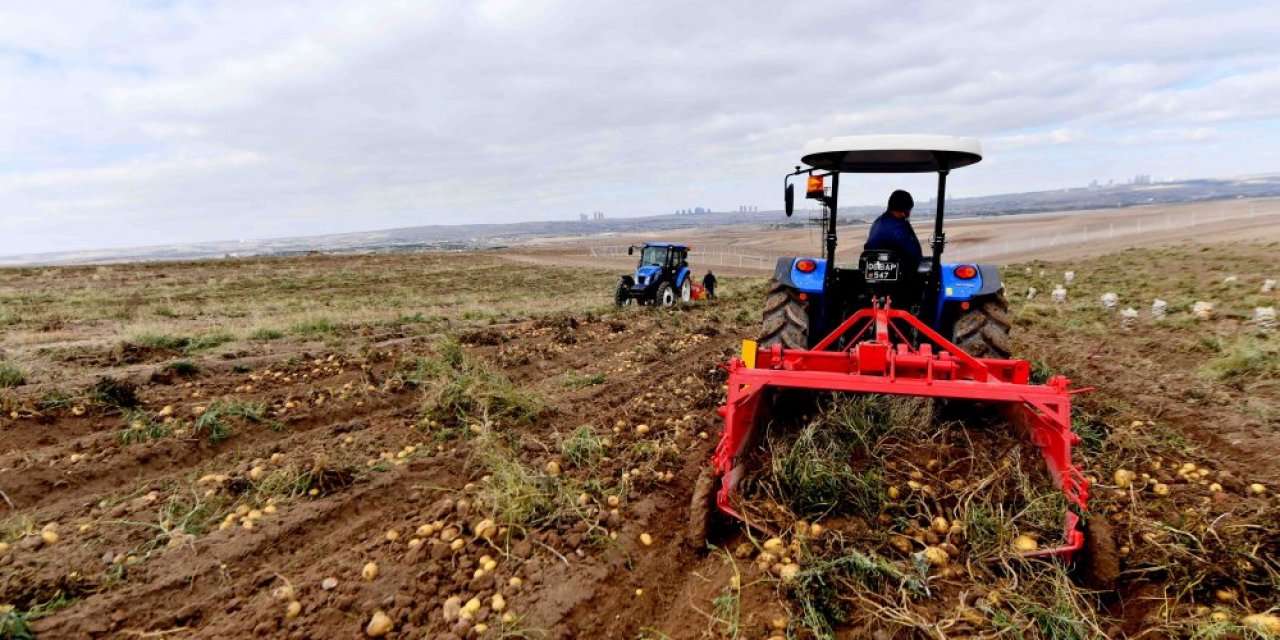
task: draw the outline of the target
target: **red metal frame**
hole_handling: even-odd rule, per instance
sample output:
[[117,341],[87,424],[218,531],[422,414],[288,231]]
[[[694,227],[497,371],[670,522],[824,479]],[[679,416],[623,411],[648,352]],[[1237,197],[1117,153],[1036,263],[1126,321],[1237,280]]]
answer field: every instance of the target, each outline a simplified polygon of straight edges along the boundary
[[[732,497],[745,469],[738,462],[755,442],[754,428],[764,390],[770,387],[934,397],[1001,403],[1009,409],[1010,419],[1027,429],[1031,440],[1042,453],[1055,485],[1065,493],[1070,504],[1064,519],[1064,540],[1062,545],[1025,554],[1030,557],[1059,556],[1067,559],[1084,545],[1079,516],[1070,507],[1086,512],[1090,485],[1071,460],[1071,447],[1081,441],[1070,428],[1070,396],[1090,389],[1069,390],[1069,379],[1056,375],[1044,385],[1031,384],[1028,361],[972,357],[906,311],[891,309],[887,300],[854,314],[811,350],[789,350],[778,346],[757,349],[750,342],[744,349],[754,350],[728,362],[727,402],[718,410],[725,419],[725,430],[712,460],[722,483],[716,498],[718,509],[739,520],[746,520],[733,506]],[[913,347],[902,332],[903,325],[911,327],[932,342]],[[860,327],[844,350],[829,350],[842,336]],[[873,331],[872,338],[860,340],[869,331]]]

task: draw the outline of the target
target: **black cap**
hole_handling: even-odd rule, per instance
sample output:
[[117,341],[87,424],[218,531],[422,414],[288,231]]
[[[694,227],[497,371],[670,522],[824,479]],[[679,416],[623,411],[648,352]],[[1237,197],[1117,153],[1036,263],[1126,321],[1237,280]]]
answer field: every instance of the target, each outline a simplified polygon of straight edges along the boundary
[[910,193],[904,190],[896,190],[890,196],[887,209],[890,211],[898,211],[906,213],[911,212],[914,206],[914,201]]

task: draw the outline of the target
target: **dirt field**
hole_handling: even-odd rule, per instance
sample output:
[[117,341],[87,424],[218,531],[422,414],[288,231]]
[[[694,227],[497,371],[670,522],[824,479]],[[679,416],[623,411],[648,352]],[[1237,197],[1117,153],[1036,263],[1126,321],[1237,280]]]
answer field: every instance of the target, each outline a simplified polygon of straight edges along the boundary
[[[308,258],[0,271],[0,638],[159,637],[363,637],[426,638],[914,638],[1265,637],[1280,604],[1280,465],[1280,342],[1251,322],[1255,307],[1276,306],[1277,293],[1260,293],[1263,278],[1275,278],[1280,244],[1259,242],[1128,251],[1073,262],[1017,264],[1005,269],[1019,355],[1098,391],[1076,399],[1077,459],[1097,483],[1092,507],[1113,526],[1124,571],[1114,591],[1088,592],[1059,563],[1019,560],[1009,545],[1035,501],[977,491],[977,441],[1001,447],[996,464],[1027,449],[1013,435],[976,419],[919,424],[907,457],[860,461],[857,472],[878,481],[854,513],[783,497],[769,505],[788,526],[776,542],[726,528],[710,551],[685,545],[686,510],[695,479],[718,439],[723,373],[716,367],[758,331],[763,279],[725,276],[720,300],[669,310],[609,306],[617,271],[549,266],[554,252]],[[1129,329],[1097,301],[1106,291],[1142,312]],[[1069,268],[1077,274],[1065,304],[1050,303],[1048,293]],[[945,566],[922,563],[923,545],[953,549]],[[907,439],[888,429],[876,446],[892,454]],[[1169,317],[1156,321],[1147,312],[1154,297],[1168,301]],[[1211,318],[1191,314],[1197,300],[1216,304]],[[777,452],[800,452],[783,438]]]

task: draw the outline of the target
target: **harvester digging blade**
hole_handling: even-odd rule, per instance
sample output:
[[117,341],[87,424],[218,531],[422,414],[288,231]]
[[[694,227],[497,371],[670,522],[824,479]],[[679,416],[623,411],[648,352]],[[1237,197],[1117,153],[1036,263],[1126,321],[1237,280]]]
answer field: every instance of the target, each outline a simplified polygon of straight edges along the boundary
[[[1089,389],[1070,390],[1067,378],[1058,375],[1042,385],[1030,382],[1030,364],[1024,360],[976,358],[964,352],[909,313],[891,308],[885,303],[857,312],[812,350],[764,348],[745,340],[742,357],[729,360],[726,404],[718,410],[725,419],[724,430],[712,460],[717,487],[715,505],[721,513],[742,521],[745,517],[733,502],[745,472],[746,454],[755,447],[761,436],[759,414],[766,409],[765,396],[774,390],[799,389],[956,399],[1003,405],[1014,422],[1024,427],[1032,443],[1041,451],[1055,486],[1066,495],[1068,507],[1063,519],[1064,538],[1061,545],[1028,553],[1028,557],[1058,556],[1067,560],[1085,544],[1080,522],[1087,509],[1089,483],[1071,460],[1072,447],[1080,441],[1070,428],[1070,396]],[[904,336],[904,330],[914,330],[931,342],[913,346]],[[852,346],[842,350],[826,350],[847,333],[853,334]]]

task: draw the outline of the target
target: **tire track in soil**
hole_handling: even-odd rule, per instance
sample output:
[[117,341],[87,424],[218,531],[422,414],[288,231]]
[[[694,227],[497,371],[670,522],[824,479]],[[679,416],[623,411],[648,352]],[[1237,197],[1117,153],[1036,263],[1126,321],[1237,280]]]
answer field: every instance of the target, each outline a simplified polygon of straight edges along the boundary
[[[695,603],[708,603],[728,582],[729,569],[717,558],[696,553],[686,542],[688,493],[715,446],[709,438],[684,450],[682,463],[673,480],[629,505],[627,522],[619,530],[619,544],[598,556],[590,556],[569,566],[550,558],[539,567],[544,585],[535,595],[536,607],[528,613],[531,624],[553,630],[552,637],[633,637],[644,629],[656,629],[673,638],[700,638],[711,624]],[[607,424],[627,414],[627,403],[650,386],[647,373],[654,370],[667,380],[700,377],[733,350],[731,336],[678,352],[661,352],[655,361],[619,380],[611,374],[605,384],[565,396],[552,426],[565,432],[580,424],[594,422]],[[648,318],[624,332],[598,335],[586,349],[564,355],[551,365],[532,365],[523,375],[531,379],[556,370],[572,370],[619,353],[621,345],[658,327]],[[671,406],[670,415],[698,414],[697,429],[714,433],[717,420],[712,407]],[[635,542],[643,531],[656,538],[652,547],[644,547]],[[635,421],[646,421],[642,413]],[[732,329],[724,335],[737,336]]]
[[[104,428],[70,443],[53,444],[9,456],[13,462],[0,457],[0,488],[7,487],[6,493],[19,509],[33,509],[36,515],[53,515],[60,512],[57,501],[63,494],[76,493],[70,500],[83,501],[85,492],[98,498],[125,485],[154,483],[191,473],[194,467],[216,467],[239,458],[262,457],[293,443],[305,443],[312,432],[360,418],[404,422],[401,415],[418,401],[412,394],[400,394],[387,397],[373,397],[362,407],[344,406],[276,419],[284,426],[277,431],[262,423],[236,427],[232,438],[219,443],[208,443],[203,441],[163,439],[128,445],[120,445],[116,439],[126,423],[118,416],[104,418]],[[314,380],[306,384],[294,385],[269,393],[237,397],[243,401],[267,403],[287,397],[305,397],[316,385]],[[152,406],[208,404],[213,398],[203,398],[196,402],[180,396],[167,395],[147,403]],[[69,447],[77,451],[91,451],[85,463],[67,464],[67,456],[58,456]],[[331,378],[335,384],[354,379],[349,371]],[[114,420],[115,426],[107,427],[107,420]]]
[[[286,508],[282,516],[245,535],[237,526],[225,532],[213,532],[196,546],[164,554],[129,586],[91,598],[74,609],[74,614],[40,620],[39,631],[52,637],[94,636],[109,632],[129,635],[190,626],[196,637],[237,637],[279,630],[261,626],[278,618],[269,612],[283,609],[283,603],[272,600],[259,587],[280,575],[296,581],[300,596],[318,595],[319,573],[338,576],[343,588],[328,596],[329,602],[353,592],[364,598],[384,599],[396,574],[388,572],[380,583],[363,583],[358,579],[363,557],[376,557],[379,543],[352,544],[364,534],[383,531],[380,524],[388,519],[405,520],[413,517],[418,502],[407,500],[402,488],[411,483],[445,483],[460,473],[458,461],[443,457],[421,461],[402,472],[386,473],[336,496]],[[167,601],[179,593],[184,604],[157,617],[156,603]],[[341,551],[360,551],[356,558],[335,559]]]
[[[414,629],[442,630],[437,611],[450,586],[388,548],[380,580],[362,584],[356,576],[365,557],[377,556],[386,543],[377,538],[386,527],[417,524],[429,509],[421,491],[405,496],[404,485],[430,486],[422,491],[458,492],[476,471],[466,468],[466,443],[450,454],[414,460],[405,473],[379,475],[338,495],[282,505],[282,513],[245,537],[237,528],[204,536],[190,546],[164,552],[134,569],[125,583],[86,596],[78,604],[35,622],[36,629],[50,637],[157,632],[187,627],[180,637],[240,637],[252,634],[285,637],[331,637],[351,634],[371,607],[387,608]],[[531,577],[530,584],[510,597],[522,604],[530,622],[575,638],[601,633],[596,613],[602,608],[623,613],[608,624],[606,632],[626,635],[662,619],[686,588],[674,589],[675,567],[709,563],[682,545],[686,493],[713,444],[699,441],[683,452],[684,458],[672,481],[629,502],[627,519],[613,548],[579,557],[564,548],[554,554],[538,547],[526,560],[509,554],[510,570]],[[288,428],[278,433],[261,426],[239,430],[222,446],[193,448],[186,443],[166,443],[121,459],[124,452],[95,460],[67,482],[58,466],[22,468],[24,482],[38,488],[19,490],[23,500],[44,496],[45,503],[31,511],[39,520],[66,521],[84,513],[86,502],[110,496],[125,476],[150,487],[192,476],[195,468],[213,469],[276,452],[326,451],[329,436],[336,438],[354,423],[363,443],[422,438],[412,427],[418,396],[411,393],[392,395],[363,407],[337,406],[290,418]],[[622,328],[593,320],[571,330],[580,337],[563,345],[564,331],[527,322],[510,327],[517,344],[557,345],[542,358],[507,370],[515,382],[547,393],[553,412],[522,435],[546,440],[590,421],[606,426],[621,415],[658,420],[691,412],[700,415],[695,428],[712,431],[713,415],[707,407],[659,405],[653,412],[635,412],[628,406],[656,373],[665,378],[700,377],[727,352],[726,341],[708,340],[685,350],[658,350],[644,363],[622,373],[610,371],[604,384],[575,390],[561,383],[563,375],[595,368],[633,345],[637,335],[672,337],[683,334],[660,327],[651,317],[637,313],[624,317]],[[306,606],[298,622],[281,622],[282,604],[267,597],[276,572],[292,580]],[[37,449],[32,455],[54,457],[69,447],[92,448],[116,437],[113,428]],[[103,547],[85,544],[79,552],[41,567],[46,578],[89,560]],[[259,400],[300,395],[329,381],[311,380],[248,397]],[[192,403],[179,388],[165,388],[148,405]],[[340,587],[329,594],[316,588],[323,575],[338,576]],[[661,542],[644,549],[635,541],[641,531],[652,531]],[[108,536],[116,547],[137,542],[138,535]],[[468,347],[471,353],[492,358],[498,348]],[[633,584],[643,584],[648,598],[636,599]],[[685,310],[686,319],[697,320],[701,310]],[[407,347],[401,356],[421,355]],[[557,556],[573,558],[567,567]]]

